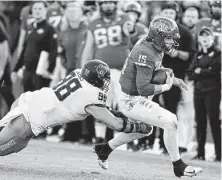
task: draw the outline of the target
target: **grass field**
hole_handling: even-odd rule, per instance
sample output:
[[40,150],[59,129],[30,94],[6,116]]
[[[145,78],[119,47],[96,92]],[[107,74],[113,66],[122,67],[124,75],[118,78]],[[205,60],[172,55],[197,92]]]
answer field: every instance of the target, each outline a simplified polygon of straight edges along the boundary
[[[111,155],[109,163],[109,170],[103,170],[97,165],[96,156],[93,152],[92,147],[88,146],[82,146],[69,143],[56,143],[39,140],[32,140],[27,148],[17,154],[1,157],[0,166],[0,179],[3,180],[170,180],[179,179],[174,177],[171,164],[168,160],[169,156],[160,156],[148,154],[136,153],[131,153],[117,150]],[[220,180],[220,163],[192,161],[187,160],[187,162],[203,167],[203,172],[200,176],[192,178],[194,180]],[[187,177],[183,177],[181,180],[192,179]]]

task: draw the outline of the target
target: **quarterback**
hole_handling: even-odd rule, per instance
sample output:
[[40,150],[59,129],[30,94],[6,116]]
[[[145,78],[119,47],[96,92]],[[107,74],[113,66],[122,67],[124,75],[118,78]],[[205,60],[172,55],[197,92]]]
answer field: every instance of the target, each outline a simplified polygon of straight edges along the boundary
[[[178,147],[177,131],[178,125],[176,115],[166,110],[151,100],[153,95],[161,93],[170,90],[171,86],[175,85],[183,89],[187,88],[185,83],[182,80],[170,75],[170,73],[166,72],[166,83],[158,85],[152,83],[152,78],[155,70],[163,68],[161,64],[164,52],[172,52],[174,48],[179,45],[176,41],[179,37],[179,32],[176,22],[168,18],[160,17],[151,21],[149,28],[148,36],[139,40],[130,53],[125,63],[120,79],[122,93],[119,105],[120,105],[120,111],[126,116],[132,120],[141,122],[162,128],[164,131],[164,142],[172,162],[175,176],[179,177],[184,176],[195,176],[203,170],[198,167],[193,167],[188,165],[181,160]],[[102,168],[107,169],[108,167],[107,160],[110,153],[116,148],[121,145],[132,141],[136,139],[144,137],[146,135],[138,134],[129,134],[121,133],[120,135],[104,144],[99,144],[94,147],[94,149],[98,156],[98,163]]]
[[90,114],[94,116],[97,120],[118,131],[128,133],[142,133],[146,134],[151,132],[151,126],[141,123],[132,123],[121,113],[113,110],[109,110],[106,105],[106,91],[108,88],[110,81],[110,70],[107,64],[99,60],[91,60],[90,62],[86,63],[82,70],[76,70],[72,72],[67,76],[53,88],[43,88],[36,91],[23,93],[14,103],[10,111],[0,122],[0,126],[5,126],[0,133],[0,156],[4,156],[21,150],[26,147],[30,139],[47,129],[47,128],[62,124],[77,120],[83,120]]

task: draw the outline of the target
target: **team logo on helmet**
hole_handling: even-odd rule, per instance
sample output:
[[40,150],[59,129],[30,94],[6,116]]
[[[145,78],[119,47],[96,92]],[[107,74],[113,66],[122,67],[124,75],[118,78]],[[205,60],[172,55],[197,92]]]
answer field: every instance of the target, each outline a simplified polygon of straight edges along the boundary
[[108,72],[108,68],[105,66],[101,64],[99,64],[96,69],[96,71],[100,77],[104,77],[107,72]]

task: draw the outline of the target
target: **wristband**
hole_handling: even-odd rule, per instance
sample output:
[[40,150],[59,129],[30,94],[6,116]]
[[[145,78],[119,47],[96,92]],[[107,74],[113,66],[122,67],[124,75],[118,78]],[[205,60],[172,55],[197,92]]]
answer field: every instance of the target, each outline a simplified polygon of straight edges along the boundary
[[169,86],[166,84],[165,84],[161,86],[162,88],[162,92],[168,91],[169,90]]

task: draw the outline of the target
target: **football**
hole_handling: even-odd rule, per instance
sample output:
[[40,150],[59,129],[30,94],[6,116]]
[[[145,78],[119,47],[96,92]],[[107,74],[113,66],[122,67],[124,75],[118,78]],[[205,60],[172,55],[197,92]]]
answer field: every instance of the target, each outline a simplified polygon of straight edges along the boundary
[[166,77],[167,79],[166,72],[169,72],[172,77],[173,73],[173,70],[168,68],[164,68],[166,69],[159,69],[155,71],[154,70],[153,76],[151,82],[151,83],[156,84],[165,84],[166,82]]

